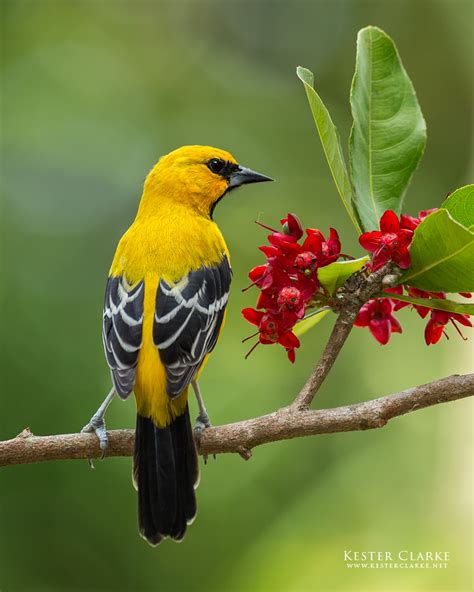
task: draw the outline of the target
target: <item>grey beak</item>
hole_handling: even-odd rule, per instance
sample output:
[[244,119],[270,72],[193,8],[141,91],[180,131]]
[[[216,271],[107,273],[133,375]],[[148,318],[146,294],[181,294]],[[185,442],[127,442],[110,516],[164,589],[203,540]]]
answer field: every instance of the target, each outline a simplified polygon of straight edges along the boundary
[[229,184],[228,189],[234,188],[244,184],[260,182],[273,181],[273,179],[265,175],[256,172],[248,168],[241,166],[239,166],[236,170],[232,172],[229,178]]

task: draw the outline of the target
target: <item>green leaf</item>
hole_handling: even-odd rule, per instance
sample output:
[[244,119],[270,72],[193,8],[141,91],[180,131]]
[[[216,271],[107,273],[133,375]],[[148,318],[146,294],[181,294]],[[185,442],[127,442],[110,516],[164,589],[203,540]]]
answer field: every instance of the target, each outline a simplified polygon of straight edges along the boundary
[[330,294],[334,294],[335,291],[344,284],[347,279],[354,273],[362,268],[369,259],[370,257],[366,256],[361,258],[347,261],[335,262],[329,265],[322,267],[317,270],[317,275],[320,283]]
[[309,70],[302,67],[297,67],[297,75],[303,83],[323,149],[338,192],[351,219],[358,232],[361,233],[361,228],[352,207],[353,194],[349,177],[343,155],[338,132],[336,127],[333,122],[329,113],[321,99],[314,89],[313,84],[314,80],[313,73]]
[[330,311],[330,309],[325,309],[320,311],[316,311],[308,315],[296,324],[293,329],[293,333],[298,337],[302,335],[319,323]]
[[474,303],[463,303],[442,299],[434,299],[416,298],[411,296],[382,293],[379,297],[387,297],[417,305],[433,309],[462,314],[474,315]]
[[351,89],[350,100],[354,122],[350,136],[349,147],[352,182],[355,191],[354,202],[364,230],[378,229],[380,217],[385,210],[391,209],[400,214],[405,191],[423,153],[426,141],[426,125],[411,82],[403,66],[394,43],[383,31],[376,27],[371,26],[358,31],[356,67]]
[[474,234],[452,218],[446,209],[440,209],[426,217],[415,231],[410,249],[411,261],[411,266],[401,277],[399,283],[405,283],[427,291],[458,292],[474,292]]
[[460,188],[451,193],[441,206],[449,211],[451,217],[470,230],[474,230],[474,185],[471,184]]

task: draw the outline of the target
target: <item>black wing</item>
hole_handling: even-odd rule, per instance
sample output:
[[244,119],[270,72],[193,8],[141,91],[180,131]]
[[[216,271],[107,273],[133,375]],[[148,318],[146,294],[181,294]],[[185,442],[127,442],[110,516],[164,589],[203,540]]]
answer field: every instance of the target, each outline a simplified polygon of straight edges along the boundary
[[231,279],[231,268],[225,254],[220,264],[212,267],[203,267],[191,272],[175,284],[169,284],[161,279],[157,291],[153,335],[153,340],[159,351],[161,360],[166,369],[167,381],[167,392],[170,397],[176,397],[188,386],[195,376],[205,357],[215,346],[223,320],[228,297]]
[[118,395],[122,398],[126,398],[133,389],[135,378],[135,370],[142,341],[144,282],[140,282],[131,287],[123,276],[109,277],[106,289],[103,317],[103,343],[108,364],[111,370],[114,387]]

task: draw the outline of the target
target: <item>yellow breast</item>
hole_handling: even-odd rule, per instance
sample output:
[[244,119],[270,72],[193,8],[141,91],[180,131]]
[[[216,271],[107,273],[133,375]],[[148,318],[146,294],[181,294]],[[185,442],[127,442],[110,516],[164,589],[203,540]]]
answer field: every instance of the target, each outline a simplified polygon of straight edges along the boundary
[[168,281],[177,282],[190,271],[205,265],[211,266],[220,262],[224,253],[229,257],[228,250],[222,235],[216,224],[210,219],[194,215],[181,206],[168,207],[163,213],[160,209],[152,216],[137,218],[122,238],[118,246],[110,271],[110,275],[119,275],[125,272],[129,280],[133,282],[139,281],[149,274],[156,274]]

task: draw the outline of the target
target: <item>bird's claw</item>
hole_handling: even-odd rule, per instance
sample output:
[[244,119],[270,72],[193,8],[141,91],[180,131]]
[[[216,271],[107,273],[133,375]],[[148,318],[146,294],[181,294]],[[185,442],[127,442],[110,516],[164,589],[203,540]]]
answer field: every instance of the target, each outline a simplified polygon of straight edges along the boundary
[[[108,438],[104,418],[100,416],[94,415],[89,422],[82,428],[81,433],[95,433],[98,438],[101,451],[100,461],[104,459],[106,455],[108,446]],[[93,469],[94,467],[92,459],[89,459],[89,464]]]
[[[196,422],[194,428],[194,435],[196,440],[199,444],[201,437],[204,431],[212,425],[210,421],[209,416],[200,413],[196,419]],[[208,456],[207,454],[203,454],[203,460],[204,464],[207,464]],[[216,458],[215,453],[212,457]]]
[[210,421],[208,416],[205,416],[199,415],[196,420],[194,430],[200,433],[201,433],[212,425]]

